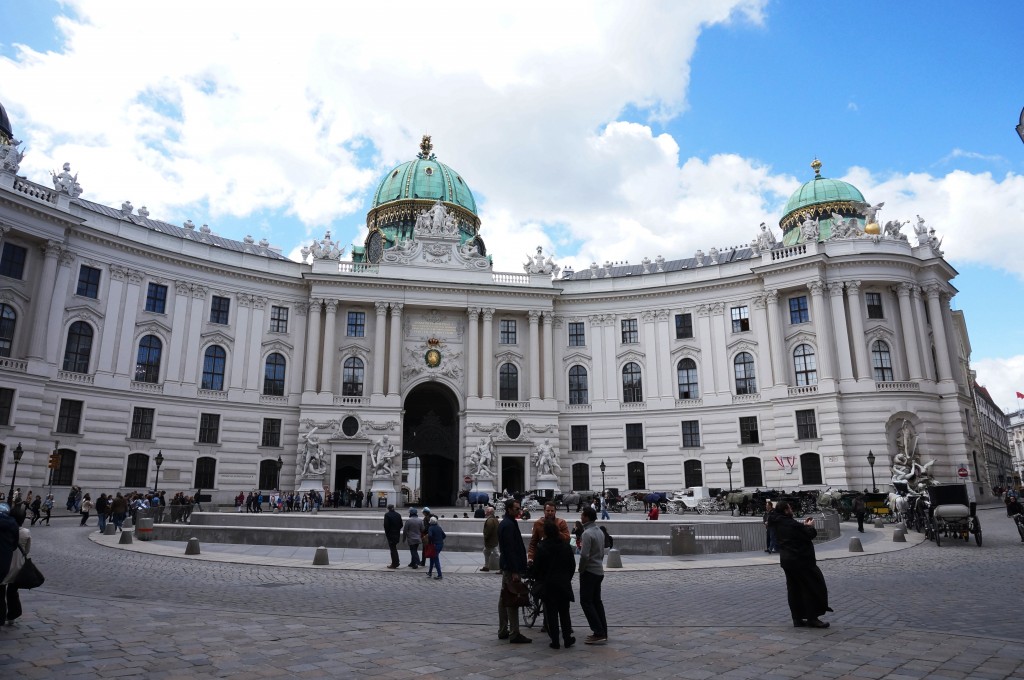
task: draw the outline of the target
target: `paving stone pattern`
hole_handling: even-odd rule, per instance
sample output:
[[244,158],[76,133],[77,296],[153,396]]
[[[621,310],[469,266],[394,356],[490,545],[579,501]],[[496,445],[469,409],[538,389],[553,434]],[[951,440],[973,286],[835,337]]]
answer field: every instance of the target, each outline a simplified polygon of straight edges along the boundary
[[251,678],[272,677],[493,678],[519,674],[547,678],[762,678],[1024,678],[1024,630],[1018,613],[1024,592],[1021,570],[1024,546],[1003,510],[982,510],[985,545],[950,541],[938,547],[929,542],[900,551],[822,562],[834,610],[828,631],[790,627],[782,570],[776,565],[609,573],[603,586],[611,639],[606,647],[583,646],[586,622],[577,604],[571,613],[580,643],[571,650],[550,650],[543,635],[533,630],[533,645],[512,645],[496,640],[497,577],[493,574],[452,572],[442,581],[426,580],[424,570],[329,570],[201,561],[119,550],[91,542],[75,517],[55,518],[52,527],[33,528],[33,556],[48,578],[43,588],[21,594],[27,613],[13,626],[0,627],[0,666],[4,677],[37,678],[145,677],[149,680],[198,677]]

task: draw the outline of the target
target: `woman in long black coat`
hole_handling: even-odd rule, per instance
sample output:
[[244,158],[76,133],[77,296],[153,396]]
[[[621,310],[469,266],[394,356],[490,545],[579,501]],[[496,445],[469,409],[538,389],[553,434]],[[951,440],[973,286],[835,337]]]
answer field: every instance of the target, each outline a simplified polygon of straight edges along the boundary
[[828,604],[828,591],[823,575],[816,563],[813,540],[817,533],[811,517],[800,522],[793,517],[793,512],[788,502],[780,501],[775,508],[775,512],[767,518],[769,527],[775,529],[777,548],[780,554],[780,564],[786,575],[788,602],[795,627],[827,628],[830,624],[819,619],[824,613],[833,611]]
[[560,649],[559,639],[561,631],[565,648],[571,647],[575,642],[575,638],[571,636],[572,630],[569,603],[575,601],[572,586],[572,579],[577,567],[573,549],[568,542],[562,540],[557,524],[550,519],[543,524],[544,537],[538,546],[533,565],[533,574],[542,589],[541,597],[544,604],[549,635],[551,640],[550,647],[554,649]]

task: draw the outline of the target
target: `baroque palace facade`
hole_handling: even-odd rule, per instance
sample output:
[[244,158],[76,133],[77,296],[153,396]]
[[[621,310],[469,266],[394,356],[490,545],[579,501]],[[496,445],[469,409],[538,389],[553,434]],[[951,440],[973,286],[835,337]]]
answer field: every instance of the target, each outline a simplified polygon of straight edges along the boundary
[[[370,487],[371,455],[385,444],[403,458],[395,470],[424,503],[449,504],[471,479],[468,459],[480,449],[492,451],[496,487],[517,490],[536,488],[535,451],[553,448],[560,489],[674,490],[686,486],[804,488],[889,488],[890,464],[901,453],[933,462],[931,475],[948,482],[979,445],[970,429],[971,403],[963,316],[949,308],[956,273],[943,258],[937,237],[918,219],[915,245],[890,221],[883,229],[856,187],[817,174],[789,199],[778,238],[764,224],[749,246],[669,260],[660,257],[634,265],[594,264],[586,271],[562,272],[539,248],[520,273],[493,272],[472,193],[460,174],[437,160],[426,137],[417,156],[382,178],[367,217],[368,237],[347,259],[329,234],[305,249],[302,263],[284,258],[265,241],[224,239],[188,221],[181,227],[150,218],[145,208],[112,208],[87,200],[67,165],[45,185],[17,175],[22,154],[4,113],[0,133],[0,436],[3,485],[11,483],[13,448],[23,447],[16,485],[40,490],[52,481],[57,493],[73,484],[92,492],[153,488],[200,489],[221,503],[250,488]],[[321,459],[310,461],[310,441]]]

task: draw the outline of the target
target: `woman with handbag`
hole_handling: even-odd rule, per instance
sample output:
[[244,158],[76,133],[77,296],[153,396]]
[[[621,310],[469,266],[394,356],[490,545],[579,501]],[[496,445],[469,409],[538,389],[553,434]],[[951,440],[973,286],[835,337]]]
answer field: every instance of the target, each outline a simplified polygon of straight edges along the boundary
[[548,633],[551,641],[549,646],[554,649],[560,649],[559,633],[561,632],[565,648],[571,647],[576,641],[572,634],[572,629],[569,603],[575,600],[572,587],[572,579],[576,570],[576,562],[573,548],[562,538],[557,524],[552,520],[546,520],[543,526],[544,537],[538,546],[532,568],[534,577],[540,589],[540,596],[543,601]]
[[90,494],[86,493],[81,505],[81,519],[80,526],[86,526],[90,513],[93,507],[93,503],[91,500]]
[[[9,505],[0,502],[0,573],[4,574],[4,578],[0,581],[0,590],[4,591],[0,600],[0,626],[5,622],[12,626],[15,620],[23,614],[18,587],[12,583],[24,564],[31,547],[30,531],[22,526],[26,515],[22,504],[20,513],[15,509],[13,517]],[[10,555],[7,570],[2,569],[7,555]]]
[[436,580],[442,580],[440,554],[443,549],[444,541],[446,535],[444,531],[438,523],[436,516],[431,516],[429,522],[428,537],[428,541],[424,548],[424,555],[429,558],[428,579],[436,566],[437,573]]

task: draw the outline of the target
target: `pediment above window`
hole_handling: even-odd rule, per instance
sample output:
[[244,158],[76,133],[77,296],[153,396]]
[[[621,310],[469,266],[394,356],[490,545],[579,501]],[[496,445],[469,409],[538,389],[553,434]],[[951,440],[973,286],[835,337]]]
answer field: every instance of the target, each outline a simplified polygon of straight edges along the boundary
[[213,344],[225,344],[229,345],[233,343],[233,337],[224,332],[219,330],[209,331],[200,334],[200,345]]

